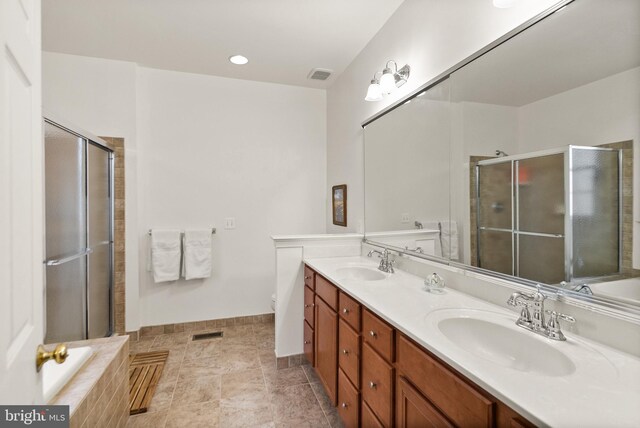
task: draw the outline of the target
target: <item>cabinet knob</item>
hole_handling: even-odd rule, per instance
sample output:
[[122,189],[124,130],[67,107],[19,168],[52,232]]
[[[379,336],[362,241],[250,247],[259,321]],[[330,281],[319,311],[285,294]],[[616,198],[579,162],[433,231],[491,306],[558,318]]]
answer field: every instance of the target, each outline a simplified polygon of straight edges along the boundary
[[370,380],[369,387],[372,389],[376,389],[377,385],[375,382],[371,381]]
[[345,355],[347,355],[349,353],[347,349],[343,349],[342,353]]
[[347,403],[343,402],[341,405],[341,407],[346,409],[348,407]]
[[305,280],[310,279],[311,279],[311,276],[304,276],[304,278]]
[[314,306],[313,302],[312,304],[305,304],[304,306],[305,308],[314,307]]
[[376,337],[377,335],[378,334],[374,331],[372,329],[369,333],[371,337]]
[[307,340],[306,341],[305,339],[304,344],[310,344],[311,342]]
[[348,314],[349,312],[350,311],[346,308],[344,308],[342,312],[344,313],[342,314]]

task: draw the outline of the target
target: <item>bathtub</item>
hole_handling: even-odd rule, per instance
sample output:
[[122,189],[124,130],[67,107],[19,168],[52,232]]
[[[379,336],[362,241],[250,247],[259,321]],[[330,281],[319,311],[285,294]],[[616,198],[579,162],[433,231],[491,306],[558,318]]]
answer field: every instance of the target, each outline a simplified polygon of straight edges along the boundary
[[89,359],[93,353],[89,346],[74,348],[68,349],[68,356],[66,360],[63,364],[58,364],[53,361],[49,361],[42,366],[43,396],[45,404],[53,398],[82,367]]
[[635,304],[640,304],[640,278],[629,278],[627,279],[597,283],[588,284],[594,295],[613,298],[625,301],[625,302]]

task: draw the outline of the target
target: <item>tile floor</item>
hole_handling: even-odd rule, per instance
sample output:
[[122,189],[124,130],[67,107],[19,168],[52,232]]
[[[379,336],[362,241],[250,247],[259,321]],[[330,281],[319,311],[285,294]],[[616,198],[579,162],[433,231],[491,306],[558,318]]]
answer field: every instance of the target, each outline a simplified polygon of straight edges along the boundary
[[215,331],[223,331],[223,337],[199,341],[191,341],[192,333],[174,333],[142,338],[137,342],[130,342],[130,353],[169,349],[170,353],[160,381],[148,412],[129,417],[128,427],[172,428],[219,427],[342,427],[337,411],[331,405],[317,377],[309,365],[277,370],[275,368],[273,323],[216,328]]

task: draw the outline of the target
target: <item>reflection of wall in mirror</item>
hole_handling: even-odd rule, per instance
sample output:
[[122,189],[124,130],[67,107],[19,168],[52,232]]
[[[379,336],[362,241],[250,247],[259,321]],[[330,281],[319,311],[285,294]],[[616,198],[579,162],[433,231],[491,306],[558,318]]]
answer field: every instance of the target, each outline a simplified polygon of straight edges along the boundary
[[368,125],[365,129],[365,229],[367,233],[371,232],[392,231],[415,229],[415,222],[444,221],[449,220],[449,162],[450,126],[449,103],[430,99],[426,97],[418,97],[408,104],[401,107]]

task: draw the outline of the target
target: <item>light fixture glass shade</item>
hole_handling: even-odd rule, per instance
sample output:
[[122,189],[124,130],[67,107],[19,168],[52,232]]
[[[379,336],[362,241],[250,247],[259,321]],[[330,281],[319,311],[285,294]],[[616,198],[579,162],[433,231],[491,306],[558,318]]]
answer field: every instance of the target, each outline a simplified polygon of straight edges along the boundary
[[395,90],[396,88],[395,78],[394,74],[390,68],[385,68],[382,75],[380,79],[380,86],[384,94],[389,94]]
[[372,80],[370,85],[369,85],[365,99],[367,101],[379,101],[383,99],[383,95],[382,90],[379,84],[374,80]]
[[507,8],[511,7],[515,4],[516,0],[493,0],[493,5],[497,8]]

